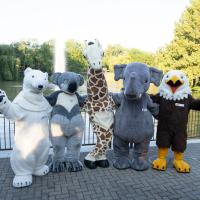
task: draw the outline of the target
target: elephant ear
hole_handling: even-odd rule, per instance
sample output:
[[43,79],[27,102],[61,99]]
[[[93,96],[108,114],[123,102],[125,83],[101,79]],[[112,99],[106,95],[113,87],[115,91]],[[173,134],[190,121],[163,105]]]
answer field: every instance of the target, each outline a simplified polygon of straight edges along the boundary
[[126,67],[126,64],[120,64],[118,65],[114,65],[114,79],[117,81],[121,79],[124,79],[124,71]]
[[53,73],[50,78],[50,79],[52,82],[53,83],[57,85],[58,85],[58,81],[60,76],[61,76],[62,73],[58,72],[57,73]]
[[159,86],[163,75],[163,71],[161,70],[159,70],[153,67],[151,67],[149,68],[150,72],[150,82],[153,83],[157,86]]

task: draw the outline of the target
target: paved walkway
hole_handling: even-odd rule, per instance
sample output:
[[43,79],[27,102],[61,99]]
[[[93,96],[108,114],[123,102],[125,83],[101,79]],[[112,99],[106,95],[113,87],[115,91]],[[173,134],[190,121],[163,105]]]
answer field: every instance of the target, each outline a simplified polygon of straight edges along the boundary
[[[125,200],[144,200],[148,199],[165,200],[191,200],[189,199],[200,200],[200,144],[189,144],[186,153],[186,159],[191,165],[192,171],[188,174],[181,174],[176,172],[172,165],[172,155],[170,152],[168,168],[166,172],[162,172],[150,169],[144,172],[139,172],[129,169],[120,171],[112,167],[105,169],[98,168],[94,170],[85,169],[81,172],[73,173],[66,172],[60,173],[50,173],[44,177],[38,177],[33,179],[33,186],[21,189],[14,189],[12,186],[13,173],[10,167],[9,159],[0,159],[0,200],[17,200],[21,199],[28,200],[55,200],[59,199],[72,200],[116,200],[120,199]],[[154,159],[156,156],[156,148],[152,147],[150,149],[150,160]],[[114,153],[110,150],[109,155],[110,162],[111,161]],[[82,152],[82,161],[84,156]]]

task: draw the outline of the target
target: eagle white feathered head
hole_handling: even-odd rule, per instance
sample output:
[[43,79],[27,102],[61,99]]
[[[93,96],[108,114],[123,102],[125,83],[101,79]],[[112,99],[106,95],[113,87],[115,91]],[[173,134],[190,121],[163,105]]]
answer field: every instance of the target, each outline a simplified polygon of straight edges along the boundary
[[182,71],[178,70],[172,70],[165,74],[159,87],[159,92],[162,97],[169,100],[180,100],[186,98],[188,98],[188,95],[191,94],[191,89],[190,91],[189,83],[187,77]]

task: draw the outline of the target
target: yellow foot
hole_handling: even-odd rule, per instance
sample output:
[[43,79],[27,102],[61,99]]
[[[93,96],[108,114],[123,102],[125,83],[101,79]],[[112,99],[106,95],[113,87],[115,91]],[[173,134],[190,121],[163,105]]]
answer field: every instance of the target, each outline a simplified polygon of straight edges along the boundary
[[173,164],[177,172],[185,173],[189,173],[190,171],[190,165],[186,162],[183,160],[174,160]]
[[163,171],[167,170],[166,169],[167,164],[166,159],[162,159],[158,158],[152,162],[152,168],[155,169]]

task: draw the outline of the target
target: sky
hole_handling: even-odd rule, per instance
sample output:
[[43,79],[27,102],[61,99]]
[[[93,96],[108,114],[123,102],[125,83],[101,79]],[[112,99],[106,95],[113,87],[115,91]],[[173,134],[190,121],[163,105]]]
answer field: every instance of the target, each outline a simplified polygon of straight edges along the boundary
[[105,49],[108,44],[120,44],[125,47],[130,48],[137,48],[146,51],[155,52],[158,48],[162,47],[168,43],[173,39],[173,34],[175,22],[178,22],[184,9],[190,4],[190,0],[0,0],[0,43],[4,43],[8,44],[12,42],[27,39],[36,38],[40,42],[58,38],[62,41],[73,39],[83,43],[86,40],[92,40],[97,37]]

